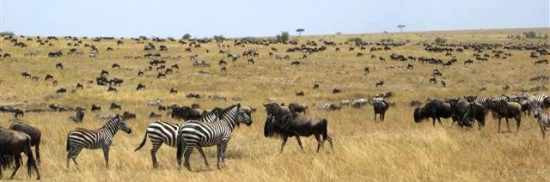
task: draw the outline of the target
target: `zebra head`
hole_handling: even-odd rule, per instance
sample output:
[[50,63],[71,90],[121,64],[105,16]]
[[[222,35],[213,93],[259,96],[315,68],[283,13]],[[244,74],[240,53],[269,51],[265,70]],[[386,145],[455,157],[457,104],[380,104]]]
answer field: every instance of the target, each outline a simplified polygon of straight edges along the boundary
[[241,106],[239,103],[237,106],[238,112],[236,118],[237,123],[243,123],[249,126],[251,125],[253,121],[252,120],[252,115],[251,117],[252,110],[248,107],[241,107]]
[[116,127],[117,127],[121,130],[129,134],[133,131],[132,130],[128,125],[127,121],[123,119],[120,115],[117,115],[117,117],[116,115],[114,119],[113,117],[113,122],[115,123]]

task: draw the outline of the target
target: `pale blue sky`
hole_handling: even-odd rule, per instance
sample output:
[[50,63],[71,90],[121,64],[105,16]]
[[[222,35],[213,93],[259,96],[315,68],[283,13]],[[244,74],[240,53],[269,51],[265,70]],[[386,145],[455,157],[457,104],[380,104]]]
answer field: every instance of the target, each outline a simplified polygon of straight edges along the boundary
[[302,27],[306,29],[306,34],[357,33],[391,31],[397,31],[396,24],[404,24],[408,26],[405,30],[412,31],[493,28],[538,27],[550,27],[550,0],[276,0],[204,0],[196,1],[174,0],[24,0],[0,0],[0,31],[7,30],[26,35],[130,36],[144,35],[149,36],[168,36],[179,37],[186,33],[199,37],[218,35],[231,37],[254,36],[271,36],[285,30],[293,33],[296,28]]

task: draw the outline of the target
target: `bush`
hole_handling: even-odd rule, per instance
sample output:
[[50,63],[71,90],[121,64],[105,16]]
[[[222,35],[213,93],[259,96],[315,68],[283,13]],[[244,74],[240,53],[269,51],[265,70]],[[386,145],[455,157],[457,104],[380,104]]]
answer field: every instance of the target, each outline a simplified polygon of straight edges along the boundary
[[222,35],[216,35],[218,36],[214,36],[213,39],[217,42],[222,42],[226,40],[226,38]]
[[278,42],[283,43],[287,43],[289,39],[289,37],[290,37],[288,32],[281,32],[281,34],[276,36],[277,43]]
[[439,45],[445,44],[447,41],[447,39],[439,37],[438,36],[435,40],[435,43]]
[[0,32],[0,36],[4,37],[4,36],[8,37],[13,36],[15,36],[15,33],[7,31],[3,32]]
[[363,41],[362,39],[358,37],[353,37],[355,38],[350,38],[349,37],[348,42],[352,42],[353,43],[357,46],[358,46],[362,45]]
[[182,38],[182,39],[187,40],[191,39],[193,37],[188,33],[187,33],[183,35]]

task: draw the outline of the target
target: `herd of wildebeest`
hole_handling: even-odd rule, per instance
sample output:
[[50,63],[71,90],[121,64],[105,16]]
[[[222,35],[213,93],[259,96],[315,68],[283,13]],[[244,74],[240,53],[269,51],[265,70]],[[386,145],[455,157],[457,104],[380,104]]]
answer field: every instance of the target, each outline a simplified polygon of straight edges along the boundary
[[[389,40],[373,42],[357,40],[342,42],[337,42],[320,39],[301,42],[293,40],[283,43],[289,47],[285,50],[272,46],[280,43],[273,39],[262,39],[242,38],[223,42],[215,42],[218,46],[216,51],[225,57],[217,62],[220,72],[227,72],[230,63],[245,59],[247,64],[256,64],[261,49],[267,52],[267,56],[276,60],[289,60],[290,66],[301,66],[307,57],[324,51],[349,52],[360,58],[369,54],[371,59],[383,62],[388,61],[406,62],[405,70],[414,70],[416,64],[429,64],[449,67],[460,62],[454,55],[468,51],[472,53],[472,59],[462,60],[463,65],[480,64],[495,59],[508,59],[513,56],[511,51],[527,51],[535,66],[547,66],[550,46],[545,44],[460,43],[449,44],[417,43],[429,54],[444,54],[448,59],[423,56],[419,57],[392,53],[387,56],[377,56],[378,52],[391,52],[394,48],[414,43],[407,41],[400,42]],[[226,107],[216,107],[205,112],[198,103],[188,106],[174,105],[164,105],[158,100],[146,104],[157,108],[157,112],[150,112],[148,116],[152,119],[162,117],[162,111],[180,122],[156,121],[149,124],[145,132],[145,136],[136,151],[142,148],[148,140],[152,143],[151,156],[154,169],[159,166],[156,156],[158,149],[164,144],[177,149],[176,156],[178,165],[182,164],[190,170],[189,158],[194,149],[198,150],[204,160],[205,166],[209,165],[202,148],[216,145],[217,149],[217,168],[223,168],[226,150],[233,130],[240,124],[252,125],[252,113],[257,111],[254,107],[236,104]],[[434,98],[423,101],[411,100],[410,105],[414,108],[412,117],[416,123],[431,117],[434,126],[444,118],[451,118],[453,124],[462,127],[472,127],[476,124],[482,130],[489,112],[498,122],[498,132],[500,132],[501,120],[504,119],[509,130],[508,120],[515,120],[516,130],[520,129],[522,117],[534,117],[538,122],[543,138],[550,123],[550,115],[545,110],[550,107],[550,98],[545,94],[529,94],[527,93],[544,91],[545,86],[525,89],[520,93],[512,95],[482,96],[458,96],[450,98]],[[188,59],[182,56],[167,56],[162,53],[171,49],[165,42],[176,42],[185,47],[181,51],[187,53],[192,67],[210,67],[211,63],[200,56],[201,51],[208,53],[216,50],[200,49],[202,45],[214,42],[213,39],[168,39],[142,37],[129,39],[108,37],[91,38],[67,36],[63,38],[67,48],[48,52],[47,57],[52,60],[64,56],[86,56],[93,60],[99,55],[117,50],[111,46],[101,50],[93,44],[105,41],[116,41],[117,46],[130,43],[143,44],[143,55],[126,55],[124,59],[146,60],[148,64],[134,74],[138,77],[150,76],[156,79],[166,79],[179,70],[181,65],[170,60]],[[0,177],[4,168],[15,168],[11,175],[12,179],[22,162],[21,153],[26,154],[29,177],[33,168],[39,179],[40,149],[41,133],[39,129],[19,120],[28,112],[75,112],[69,119],[75,122],[82,122],[87,113],[101,111],[101,104],[72,107],[55,104],[47,104],[43,107],[0,106],[0,112],[13,113],[14,120],[7,129],[0,127]],[[276,136],[282,138],[281,153],[289,137],[295,137],[299,145],[303,149],[300,137],[314,136],[317,141],[317,153],[327,140],[332,147],[332,139],[328,134],[329,121],[325,119],[317,119],[305,113],[310,107],[301,103],[283,103],[271,102],[263,105],[267,115],[264,127],[264,134],[267,138]],[[129,133],[133,132],[127,121],[136,118],[136,114],[128,111],[122,112],[123,105],[112,102],[108,109],[118,114],[102,117],[106,122],[103,127],[97,129],[75,128],[66,135],[67,168],[71,161],[78,167],[76,158],[83,149],[103,149],[106,167],[109,167],[109,152],[112,139],[119,130]],[[84,85],[95,85],[105,88],[105,92],[115,92],[125,84],[125,78],[114,77],[105,69],[99,71],[97,77],[84,83],[76,83],[70,87],[58,87],[58,81],[54,74],[36,75],[28,71],[20,72],[23,78],[33,81],[44,81],[50,83],[55,89],[56,94],[67,94],[88,88]],[[346,106],[361,108],[370,104],[374,112],[374,120],[384,121],[386,111],[395,104],[390,101],[394,92],[387,92],[372,97],[320,103],[317,107],[328,112],[334,112]],[[25,50],[30,43],[42,47],[52,47],[61,42],[58,37],[3,36],[4,46],[12,44],[14,49]],[[20,57],[30,57],[42,54],[35,51],[20,51],[25,53],[21,55],[15,55],[0,48],[0,62]],[[434,69],[428,82],[446,87],[447,84],[440,69]],[[187,93],[186,97],[192,99],[205,98],[219,100],[228,100],[225,96],[211,95],[207,96],[197,93]],[[531,79],[531,81],[542,81],[550,79],[545,74]],[[147,85],[140,83],[134,86],[137,92],[147,89]],[[64,64],[59,62],[52,66],[59,70],[64,70]],[[114,71],[124,66],[114,62],[110,67]],[[379,80],[373,87],[384,87],[384,80]],[[343,91],[338,87],[331,90],[334,95]],[[371,74],[372,68],[364,67],[364,74]],[[304,91],[297,91],[296,96],[301,98],[305,95]],[[169,93],[177,94],[178,90],[170,87]],[[315,82],[312,88],[319,89],[321,83]],[[239,48],[242,52],[232,52],[230,48]],[[241,98],[231,98],[235,103]],[[30,150],[33,145],[36,151]],[[506,85],[504,91],[510,88]]]

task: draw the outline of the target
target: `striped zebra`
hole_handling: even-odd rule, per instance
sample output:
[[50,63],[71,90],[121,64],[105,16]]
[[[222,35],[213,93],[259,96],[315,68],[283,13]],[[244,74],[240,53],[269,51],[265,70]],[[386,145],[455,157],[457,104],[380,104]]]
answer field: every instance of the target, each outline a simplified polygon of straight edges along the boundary
[[[157,121],[150,123],[146,130],[145,135],[141,143],[135,150],[136,151],[140,150],[145,144],[148,137],[152,145],[151,153],[153,168],[158,168],[158,163],[157,159],[156,154],[162,145],[164,143],[171,147],[176,147],[177,141],[177,133],[180,126],[186,123],[178,124],[169,122],[161,121]],[[210,123],[215,122],[219,120],[219,116],[222,111],[218,107],[212,111],[204,114],[200,121],[201,122]]]
[[539,124],[541,131],[543,139],[545,138],[546,131],[550,126],[550,113],[544,113],[544,111],[540,108],[536,108],[534,111],[534,116]]
[[66,145],[67,155],[67,168],[69,168],[70,159],[74,162],[78,170],[78,164],[76,160],[77,157],[83,148],[92,149],[103,149],[104,159],[106,163],[106,167],[109,168],[109,152],[110,146],[114,137],[119,130],[121,130],[129,134],[131,133],[132,129],[128,126],[127,121],[124,120],[118,115],[113,118],[107,121],[105,125],[98,129],[94,130],[87,129],[83,128],[77,128],[72,130],[68,133]]
[[238,104],[225,108],[219,122],[209,123],[191,121],[186,123],[179,129],[178,134],[177,159],[178,166],[181,166],[181,159],[183,155],[185,158],[184,166],[189,170],[191,170],[190,166],[189,159],[194,148],[197,148],[204,160],[205,165],[209,167],[208,161],[201,147],[207,147],[215,145],[217,146],[217,166],[220,170],[224,165],[225,153],[228,143],[230,140],[232,132],[239,123],[243,123],[249,125],[253,123],[250,115],[251,111],[240,106],[242,105]]

